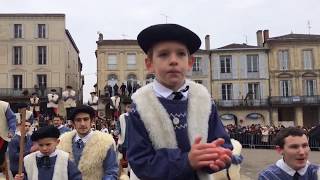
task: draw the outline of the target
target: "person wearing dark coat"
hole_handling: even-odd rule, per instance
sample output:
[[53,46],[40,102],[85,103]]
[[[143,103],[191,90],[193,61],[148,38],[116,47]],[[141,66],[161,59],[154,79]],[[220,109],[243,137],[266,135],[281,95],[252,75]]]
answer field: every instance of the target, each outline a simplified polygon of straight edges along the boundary
[[130,83],[128,84],[127,85],[128,96],[131,96],[132,92],[132,85]]
[[126,86],[123,82],[121,86],[120,87],[122,97],[124,94],[125,96]]
[[114,94],[118,93],[119,87],[116,83],[113,87],[114,93]]

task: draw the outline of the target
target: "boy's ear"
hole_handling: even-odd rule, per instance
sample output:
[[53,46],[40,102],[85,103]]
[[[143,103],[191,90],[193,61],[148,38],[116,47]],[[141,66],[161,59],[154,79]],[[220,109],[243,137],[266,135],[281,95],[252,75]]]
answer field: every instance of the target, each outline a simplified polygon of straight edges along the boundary
[[278,153],[278,154],[283,155],[283,150],[280,146],[276,145],[278,146],[275,146],[275,148]]
[[57,145],[60,143],[60,139],[57,139]]
[[191,70],[195,61],[195,57],[191,55],[190,56],[188,60],[188,70]]
[[147,57],[145,60],[145,65],[149,73],[154,73],[154,71],[153,64],[151,59]]

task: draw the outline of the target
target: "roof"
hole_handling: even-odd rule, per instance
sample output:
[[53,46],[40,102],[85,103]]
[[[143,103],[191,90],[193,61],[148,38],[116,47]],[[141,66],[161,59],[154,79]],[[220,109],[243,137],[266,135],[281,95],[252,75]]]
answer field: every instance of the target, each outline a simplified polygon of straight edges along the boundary
[[79,50],[76,45],[69,31],[66,29],[65,31],[67,36],[74,48],[77,52],[78,54],[79,52]]
[[295,34],[291,33],[291,34],[269,38],[268,37],[267,42],[284,42],[301,41],[320,41],[320,35],[312,34]]
[[65,17],[65,14],[53,14],[37,13],[0,13],[0,17]]
[[260,48],[257,46],[248,45],[244,43],[242,44],[233,43],[219,48],[216,49],[236,49],[251,48]]
[[267,48],[263,47],[249,45],[244,43],[242,44],[233,43],[216,49],[211,50],[214,51],[236,51],[253,50],[267,50]]
[[138,44],[137,40],[121,39],[123,40],[107,40],[97,41],[95,42],[99,45],[114,45],[112,46],[117,45],[138,45]]

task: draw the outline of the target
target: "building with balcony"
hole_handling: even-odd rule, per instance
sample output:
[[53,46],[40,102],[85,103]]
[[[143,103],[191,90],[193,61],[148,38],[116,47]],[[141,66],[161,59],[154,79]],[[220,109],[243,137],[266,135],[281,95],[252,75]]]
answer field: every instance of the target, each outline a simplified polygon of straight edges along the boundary
[[154,77],[153,74],[148,74],[144,62],[146,56],[142,50],[139,46],[136,40],[102,40],[97,41],[97,48],[96,52],[97,64],[97,88],[100,96],[102,95],[107,84],[112,87],[116,84],[120,87],[123,82],[126,85],[130,84],[133,88],[136,84],[143,85],[147,83],[152,81]]
[[224,124],[240,124],[244,125],[257,124],[270,124],[268,96],[269,96],[268,61],[268,49],[261,46],[253,46],[245,44],[238,44],[234,43],[215,49],[211,50],[212,92],[212,96],[219,110],[220,117]]
[[81,75],[82,65],[79,56],[79,51],[70,33],[66,28],[65,14],[0,14],[0,99],[13,103],[17,101],[26,100],[28,98],[22,95],[23,91],[30,93],[38,92],[42,102],[46,102],[46,95],[50,90],[54,88],[61,94],[67,85],[72,86],[77,92],[79,102],[82,102],[82,96],[83,78]]
[[269,38],[268,33],[265,39],[264,46],[270,49],[269,56],[270,91],[271,115],[271,119],[274,124],[284,124],[311,127],[320,123],[320,111],[319,107],[320,103],[319,94],[320,61],[320,35],[304,34],[290,34]]
[[[97,88],[100,95],[103,95],[104,90],[107,84],[113,87],[116,83],[120,87],[122,83],[126,84],[132,84],[133,87],[135,83],[142,86],[150,82],[152,82],[155,77],[154,74],[149,74],[145,66],[145,60],[146,56],[142,49],[138,46],[137,40],[105,40],[101,39],[95,43],[97,43],[96,57],[97,59]],[[187,77],[193,80],[206,86],[210,92],[210,77],[209,52],[204,50],[199,50],[194,54],[195,62],[191,71],[187,73]]]

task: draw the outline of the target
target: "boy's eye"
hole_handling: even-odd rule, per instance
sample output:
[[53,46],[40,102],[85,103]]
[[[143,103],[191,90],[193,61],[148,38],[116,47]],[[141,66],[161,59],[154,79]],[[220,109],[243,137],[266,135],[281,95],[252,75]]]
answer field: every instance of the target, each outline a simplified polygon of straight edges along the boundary
[[159,53],[158,56],[161,57],[165,57],[169,54],[165,52],[161,53]]
[[184,52],[178,52],[178,55],[180,56],[184,56],[188,53]]

